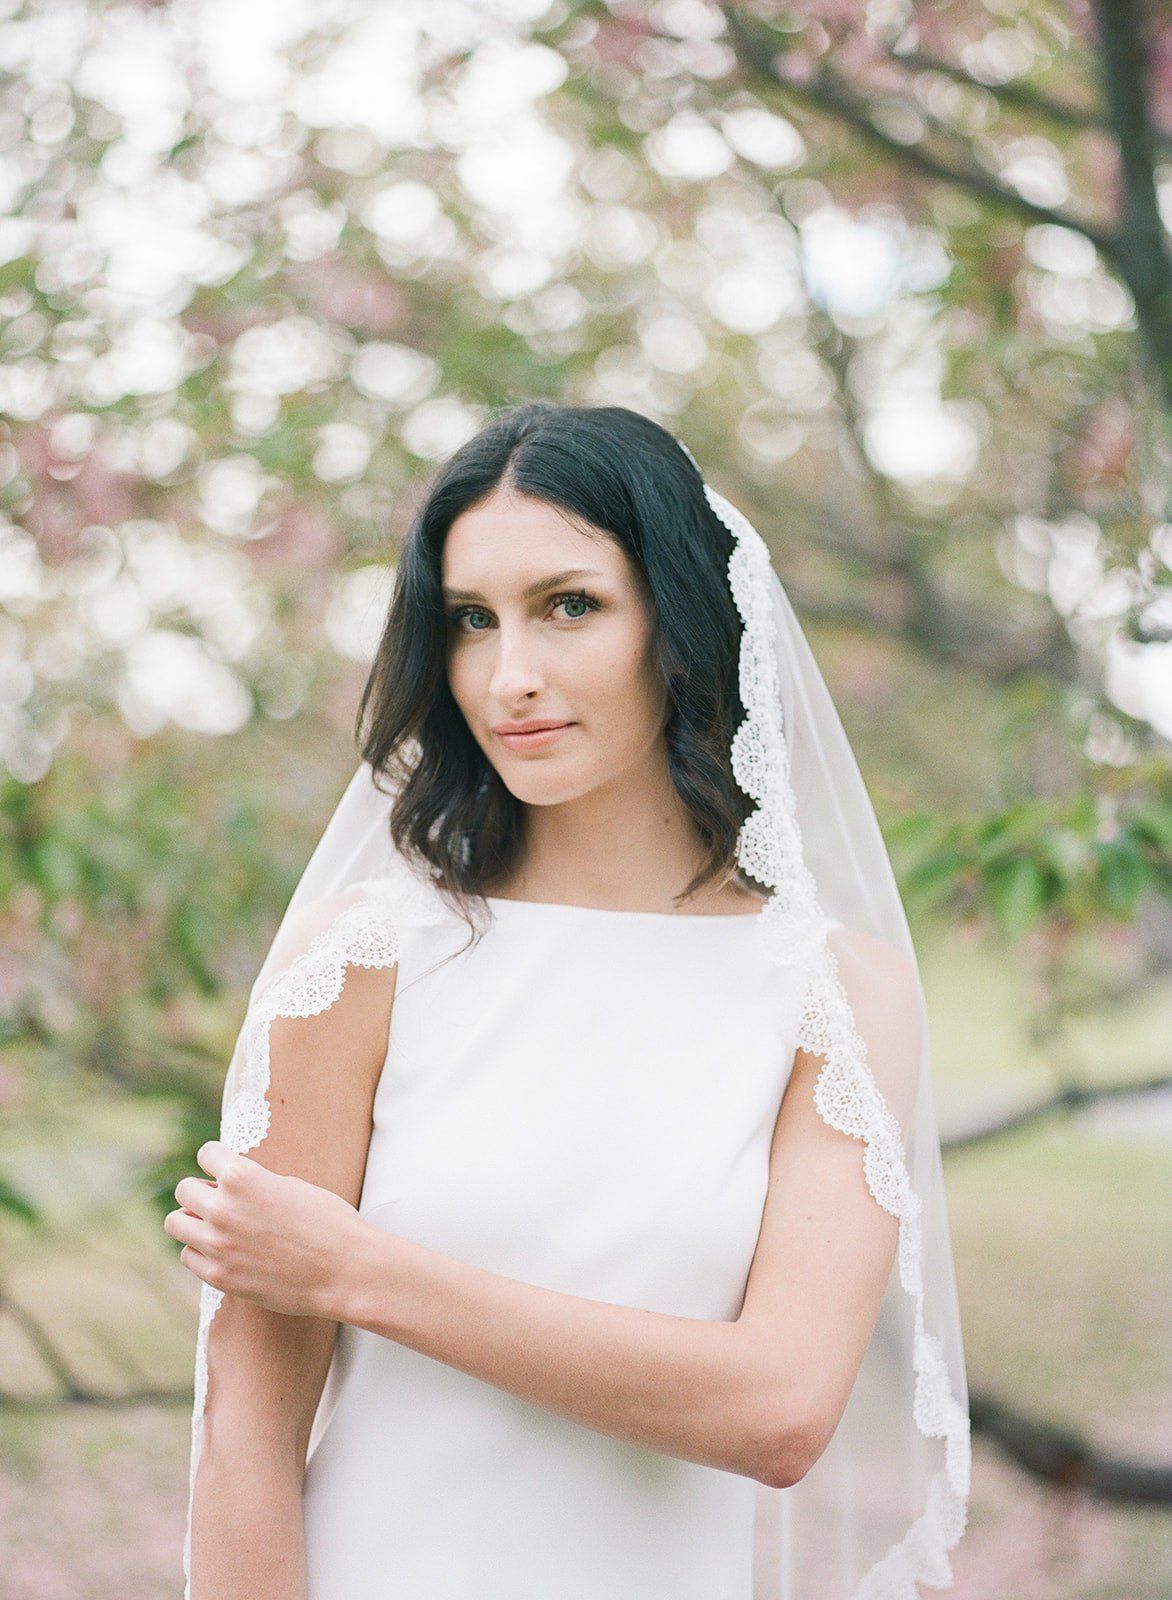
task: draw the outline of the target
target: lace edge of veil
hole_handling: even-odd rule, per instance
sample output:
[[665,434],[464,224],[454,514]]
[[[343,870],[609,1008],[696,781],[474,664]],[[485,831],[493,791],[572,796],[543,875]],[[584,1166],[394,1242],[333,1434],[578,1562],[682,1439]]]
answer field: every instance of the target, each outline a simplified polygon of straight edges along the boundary
[[[395,895],[380,884],[362,884],[359,897],[339,912],[311,941],[306,950],[283,971],[276,973],[255,997],[245,1022],[241,1044],[243,1063],[239,1081],[222,1111],[220,1139],[232,1151],[242,1154],[262,1143],[269,1127],[270,1037],[272,1023],[280,1018],[310,1017],[328,1010],[342,994],[348,964],[380,969],[392,967],[399,959],[399,928],[392,911],[399,909]],[[192,1515],[197,1472],[202,1452],[204,1415],[208,1384],[208,1343],[211,1324],[224,1297],[223,1291],[203,1282],[196,1343],[187,1518],[183,1550],[184,1600],[190,1600]]]
[[785,733],[781,725],[779,668],[770,640],[770,578],[776,578],[767,546],[742,512],[705,484],[706,498],[735,541],[728,563],[729,585],[744,625],[739,655],[739,692],[746,714],[732,742],[732,767],[737,784],[757,804],[741,827],[736,854],[742,867],[771,890],[757,926],[771,955],[783,965],[809,964],[809,975],[798,1028],[798,1046],[824,1059],[813,1091],[816,1108],[825,1123],[862,1141],[866,1186],[877,1203],[898,1220],[897,1260],[900,1283],[913,1302],[914,1421],[922,1436],[944,1440],[945,1466],[930,1478],[924,1511],[863,1577],[851,1600],[917,1600],[916,1580],[937,1587],[951,1587],[953,1576],[948,1554],[965,1531],[971,1471],[970,1417],[954,1395],[940,1340],[924,1326],[921,1202],[911,1183],[899,1127],[874,1078],[826,932],[834,923],[821,912],[815,879],[803,860]]

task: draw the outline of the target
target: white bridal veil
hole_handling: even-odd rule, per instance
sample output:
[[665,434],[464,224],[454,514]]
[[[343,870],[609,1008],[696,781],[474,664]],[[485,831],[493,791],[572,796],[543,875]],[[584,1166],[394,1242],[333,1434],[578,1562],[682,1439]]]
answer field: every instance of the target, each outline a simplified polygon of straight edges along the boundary
[[[762,539],[739,511],[705,484],[707,501],[733,538],[727,578],[742,621],[739,692],[745,713],[729,753],[736,781],[755,804],[739,835],[738,863],[768,894],[755,930],[779,967],[801,966],[806,991],[798,1044],[824,1060],[814,1098],[823,1121],[857,1143],[862,1173],[873,1200],[898,1220],[898,1250],[877,1321],[841,1421],[826,1450],[802,1480],[789,1488],[758,1487],[754,1600],[918,1600],[920,1584],[944,1590],[953,1582],[949,1554],[965,1528],[970,1467],[968,1397],[931,1078],[928,1030],[915,955],[895,879],[870,800],[831,698]],[[452,915],[428,876],[393,849],[388,822],[393,796],[379,789],[365,763],[356,771],[302,876],[255,983],[224,1086],[221,1140],[240,1153],[259,1145],[268,1127],[269,1027],[276,1018],[318,1014],[341,994],[347,966],[391,967],[406,928]],[[210,1328],[223,1293],[204,1284],[197,1341],[191,1464],[192,1493],[201,1450]],[[876,1010],[874,1001],[895,961],[915,1004]],[[190,1597],[190,1508],[184,1563]]]

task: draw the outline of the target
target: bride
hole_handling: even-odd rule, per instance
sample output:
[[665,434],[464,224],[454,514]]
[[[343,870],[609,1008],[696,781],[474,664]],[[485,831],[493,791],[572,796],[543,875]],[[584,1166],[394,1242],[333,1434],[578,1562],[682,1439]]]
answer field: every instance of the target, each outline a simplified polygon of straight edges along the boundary
[[762,541],[665,429],[630,409],[530,403],[505,410],[442,467],[408,534],[384,631],[359,710],[362,761],[305,871],[257,979],[225,1083],[221,1139],[203,1145],[164,1225],[202,1286],[185,1571],[195,1600],[851,1600],[915,1600],[917,1581],[945,1588],[965,1518],[969,1462],[967,1399],[919,973],[883,842],[842,728]]

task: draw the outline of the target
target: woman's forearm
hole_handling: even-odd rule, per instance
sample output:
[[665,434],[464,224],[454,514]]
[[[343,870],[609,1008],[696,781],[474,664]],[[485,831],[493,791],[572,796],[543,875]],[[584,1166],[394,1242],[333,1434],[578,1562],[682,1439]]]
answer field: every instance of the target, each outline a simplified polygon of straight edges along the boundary
[[197,1152],[201,1166],[217,1181],[209,1186],[185,1177],[175,1191],[185,1209],[167,1216],[168,1233],[184,1242],[185,1263],[216,1288],[286,1316],[306,1316],[369,1330],[595,1430],[660,1452],[784,1486],[806,1471],[817,1428],[801,1411],[814,1405],[808,1336],[763,1340],[764,1318],[730,1321],[675,1316],[562,1293],[478,1268],[373,1226],[339,1196],[302,1180],[277,1174],[212,1140]]
[[777,1401],[768,1404],[769,1379],[756,1365],[746,1329],[734,1322],[686,1318],[569,1295],[492,1273],[366,1224],[358,1250],[348,1252],[328,1314],[427,1355],[569,1419],[612,1436],[681,1458],[774,1483],[785,1451],[779,1437]]
[[304,1473],[291,1456],[257,1449],[254,1439],[244,1437],[231,1445],[205,1451],[199,1463],[192,1505],[191,1544],[191,1600],[306,1600],[307,1580],[301,1498]]

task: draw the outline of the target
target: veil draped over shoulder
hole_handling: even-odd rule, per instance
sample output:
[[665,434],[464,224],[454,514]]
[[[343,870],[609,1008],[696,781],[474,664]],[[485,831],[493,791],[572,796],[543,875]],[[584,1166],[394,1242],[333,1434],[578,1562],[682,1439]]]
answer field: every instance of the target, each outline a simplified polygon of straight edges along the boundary
[[[965,1528],[970,1469],[968,1397],[932,1086],[927,1022],[916,958],[896,882],[870,800],[831,698],[762,539],[739,511],[705,483],[707,502],[733,538],[727,578],[742,622],[739,685],[744,714],[729,751],[736,782],[754,804],[738,836],[738,864],[768,892],[755,932],[777,965],[802,969],[805,997],[798,1044],[823,1060],[813,1097],[821,1119],[857,1145],[861,1172],[874,1202],[898,1221],[898,1246],[880,1312],[839,1425],[816,1465],[791,1488],[757,1487],[754,1600],[917,1600],[919,1586],[951,1587],[950,1551]],[[429,876],[394,850],[388,829],[392,802],[365,763],[356,771],[305,870],[253,987],[224,1086],[221,1140],[239,1153],[257,1147],[268,1129],[269,1029],[276,1018],[316,1015],[331,1006],[342,992],[347,966],[391,967],[406,929],[449,914]],[[204,1284],[197,1340],[190,1483],[194,1495],[208,1383],[208,1335],[223,1293]],[[876,995],[913,996],[898,1007],[876,1004]],[[190,1502],[184,1565],[190,1597]]]

